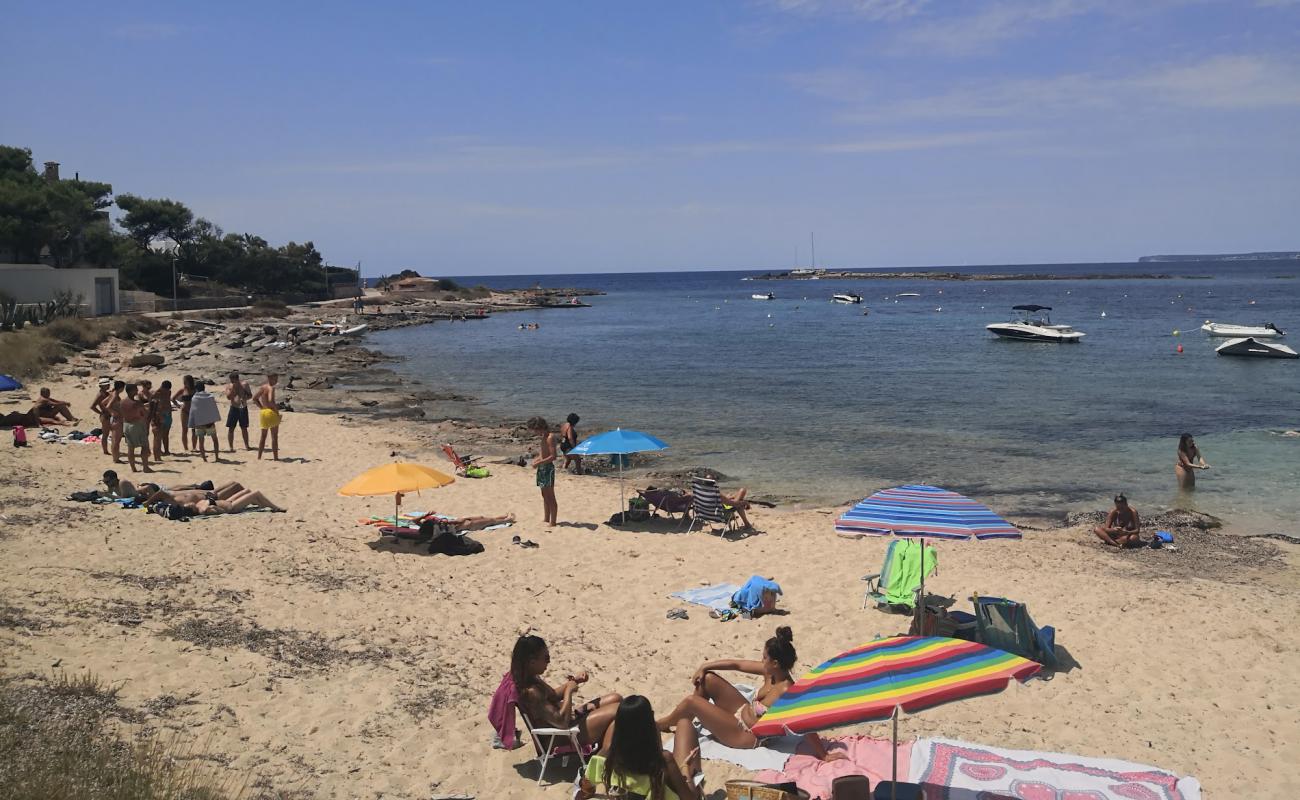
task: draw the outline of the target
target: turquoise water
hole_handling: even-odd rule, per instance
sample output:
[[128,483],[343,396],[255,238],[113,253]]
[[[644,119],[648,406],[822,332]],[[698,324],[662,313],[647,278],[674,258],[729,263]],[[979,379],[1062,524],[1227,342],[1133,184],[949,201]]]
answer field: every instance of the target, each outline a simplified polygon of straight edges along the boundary
[[[1153,264],[980,267],[969,271],[1171,273],[1177,279],[961,282],[913,280],[743,282],[734,272],[527,276],[489,279],[493,286],[584,286],[608,291],[587,309],[508,314],[469,324],[442,324],[377,333],[367,343],[407,358],[399,368],[429,384],[483,397],[485,411],[515,418],[540,414],[558,423],[570,410],[581,414],[585,433],[618,426],[650,431],[673,445],[661,458],[665,465],[708,464],[763,492],[822,504],[852,501],[889,484],[927,482],[966,492],[1015,517],[1107,506],[1114,491],[1125,491],[1139,507],[1189,505],[1256,529],[1292,529],[1300,515],[1300,438],[1281,435],[1300,426],[1300,361],[1220,358],[1198,326],[1206,319],[1243,324],[1271,321],[1300,335],[1300,262],[1244,264]],[[1053,318],[1088,333],[1078,346],[997,340],[983,325],[1007,318],[1011,304],[1031,302],[1054,307]],[[1178,498],[1172,474],[1177,436],[1193,432],[1210,464],[1192,498]],[[863,295],[862,307],[832,304],[829,295],[844,290]],[[777,301],[753,302],[749,294],[771,290]],[[526,320],[542,323],[536,332],[516,329]]]

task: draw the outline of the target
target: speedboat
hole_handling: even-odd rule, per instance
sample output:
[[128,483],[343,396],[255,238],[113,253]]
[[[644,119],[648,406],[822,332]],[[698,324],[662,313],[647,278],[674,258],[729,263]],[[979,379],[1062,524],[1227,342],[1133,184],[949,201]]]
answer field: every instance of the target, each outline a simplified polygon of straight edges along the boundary
[[1013,311],[1021,312],[1008,322],[986,325],[987,330],[999,336],[1006,338],[1045,342],[1077,342],[1086,335],[1074,330],[1070,325],[1052,324],[1047,313],[1052,308],[1038,305],[1013,305]]
[[770,292],[764,294],[758,294],[756,293],[751,295],[751,298],[755,300],[776,300],[774,293]]
[[833,302],[844,304],[859,304],[863,301],[860,295],[851,293],[837,293],[832,296]]
[[1259,341],[1252,337],[1229,339],[1216,348],[1216,353],[1220,355],[1270,358],[1293,359],[1300,358],[1300,354],[1291,348],[1280,343],[1269,341]]
[[1285,332],[1278,328],[1272,322],[1267,322],[1262,326],[1245,326],[1211,322],[1208,320],[1200,329],[1211,336],[1238,338],[1250,337],[1255,339],[1266,338],[1276,338],[1284,336]]
[[920,297],[920,293],[910,292],[906,292],[902,293],[899,293],[894,296],[897,298],[916,297]]

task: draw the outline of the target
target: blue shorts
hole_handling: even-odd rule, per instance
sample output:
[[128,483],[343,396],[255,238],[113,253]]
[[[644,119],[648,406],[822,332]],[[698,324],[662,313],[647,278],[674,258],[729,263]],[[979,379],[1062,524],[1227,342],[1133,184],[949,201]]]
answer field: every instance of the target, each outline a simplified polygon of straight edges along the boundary
[[249,415],[247,406],[241,407],[237,407],[231,406],[228,411],[226,419],[226,427],[231,430],[237,426],[246,429],[249,427]]

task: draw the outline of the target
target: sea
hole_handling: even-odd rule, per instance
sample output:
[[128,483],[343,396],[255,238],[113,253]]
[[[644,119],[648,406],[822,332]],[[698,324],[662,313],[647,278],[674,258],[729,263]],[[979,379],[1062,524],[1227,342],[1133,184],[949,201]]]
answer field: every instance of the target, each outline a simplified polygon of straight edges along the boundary
[[[755,494],[802,505],[840,506],[892,485],[923,482],[965,493],[1016,519],[1054,519],[1072,511],[1110,508],[1112,495],[1123,492],[1138,509],[1187,508],[1222,516],[1234,532],[1300,532],[1300,361],[1220,357],[1200,327],[1207,320],[1295,329],[1284,341],[1300,347],[1300,260],[937,267],[933,271],[1059,276],[1059,280],[961,281],[915,279],[746,281],[766,270],[461,277],[459,282],[500,288],[579,287],[600,290],[588,307],[498,314],[479,322],[438,324],[377,332],[366,343],[402,358],[396,369],[432,388],[475,396],[474,414],[510,420],[539,414],[555,424],[577,412],[583,436],[618,427],[650,432],[671,445],[648,459],[654,469],[712,466]],[[1087,333],[1077,345],[1000,340],[984,326],[1010,318],[1012,305],[1050,305],[1052,318]],[[1173,475],[1178,436],[1193,433],[1211,469],[1199,473],[1195,492],[1179,492]],[[837,291],[861,294],[861,306],[831,303]],[[1162,274],[1170,278],[1106,279],[1107,275]],[[750,295],[772,291],[776,300],[754,301]]]

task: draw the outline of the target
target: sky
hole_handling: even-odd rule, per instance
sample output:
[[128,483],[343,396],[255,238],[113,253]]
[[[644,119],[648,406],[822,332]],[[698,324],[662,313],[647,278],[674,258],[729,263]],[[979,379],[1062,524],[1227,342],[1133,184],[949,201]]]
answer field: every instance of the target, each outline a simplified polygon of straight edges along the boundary
[[228,231],[258,233],[274,243],[311,240],[334,265],[361,264],[367,276],[411,268],[429,275],[782,268],[809,264],[809,234],[815,232],[817,265],[835,268],[1134,260],[1142,254],[1300,249],[1300,0],[658,0],[654,2],[334,2],[46,2],[7,2],[0,43],[0,143],[32,148],[34,157],[134,194],[178,199]]

